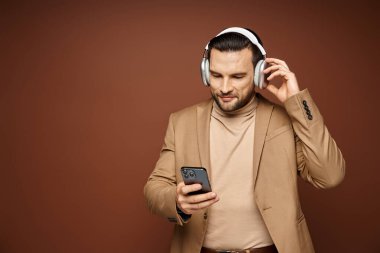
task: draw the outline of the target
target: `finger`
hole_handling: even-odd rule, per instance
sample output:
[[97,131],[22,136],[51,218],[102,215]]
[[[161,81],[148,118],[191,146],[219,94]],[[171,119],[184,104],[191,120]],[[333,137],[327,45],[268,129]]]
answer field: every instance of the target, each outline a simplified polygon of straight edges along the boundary
[[212,192],[209,192],[209,193],[193,195],[188,197],[187,200],[188,203],[198,203],[213,199],[217,197],[216,193]]
[[286,77],[286,75],[290,72],[286,72],[282,70],[278,70],[274,72],[266,79],[269,81],[278,76],[285,77]]
[[200,184],[192,184],[190,185],[186,185],[181,188],[181,193],[184,195],[186,195],[190,193],[191,192],[197,191],[203,188],[202,187]]
[[264,60],[268,63],[277,64],[282,65],[287,67],[287,65],[285,61],[275,58],[267,58]]
[[275,58],[266,58],[265,61],[270,64],[276,64],[284,66],[286,69],[290,69],[289,68],[285,61]]
[[273,94],[277,94],[277,93],[279,89],[275,86],[272,84],[268,84],[266,88],[267,90]]
[[279,65],[273,65],[269,67],[268,67],[265,69],[263,71],[264,74],[275,71],[276,70],[289,70],[284,67],[285,66]]
[[194,204],[189,204],[188,209],[195,211],[200,210],[207,208],[218,201],[219,201],[219,200],[218,196],[217,198],[209,200]]
[[180,194],[182,191],[182,189],[185,185],[183,181],[179,183],[178,182],[176,190],[177,194]]

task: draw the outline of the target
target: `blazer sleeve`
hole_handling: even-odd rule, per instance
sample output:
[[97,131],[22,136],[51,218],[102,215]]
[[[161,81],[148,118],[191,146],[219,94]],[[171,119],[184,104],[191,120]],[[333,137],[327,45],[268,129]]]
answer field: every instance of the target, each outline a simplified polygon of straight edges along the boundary
[[144,195],[146,199],[148,207],[151,212],[167,218],[170,222],[175,222],[181,226],[184,222],[177,212],[176,205],[176,188],[177,184],[176,180],[175,163],[175,141],[173,118],[173,114],[171,114],[169,118],[169,122],[160,155],[153,171],[149,177],[144,189]]
[[291,119],[295,133],[297,166],[299,175],[305,180],[309,182],[317,188],[330,188],[336,186],[343,180],[345,173],[345,161],[341,152],[328,130],[321,115],[308,90],[306,89],[287,99],[284,104],[286,110]]

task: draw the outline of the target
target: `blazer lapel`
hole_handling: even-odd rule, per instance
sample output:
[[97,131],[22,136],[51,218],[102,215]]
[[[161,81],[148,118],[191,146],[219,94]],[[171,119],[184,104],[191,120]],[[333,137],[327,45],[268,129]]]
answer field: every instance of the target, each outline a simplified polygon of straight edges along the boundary
[[211,99],[207,104],[203,104],[198,106],[197,109],[197,140],[198,142],[200,159],[202,167],[204,167],[210,174],[210,122],[213,100]]
[[[258,105],[256,111],[255,127],[254,138],[253,161],[253,176],[254,182],[256,182],[262,151],[271,115],[273,110],[273,106],[269,103],[259,94],[257,94],[258,101]],[[202,168],[203,166],[210,174],[210,123],[213,100],[212,99],[206,104],[202,104],[197,107],[197,138],[199,150],[199,154]]]
[[256,111],[255,127],[254,136],[253,162],[253,173],[254,185],[256,185],[256,181],[260,162],[262,152],[266,135],[267,133],[269,123],[273,109],[273,105],[269,104],[260,94],[257,94],[258,101],[258,105]]

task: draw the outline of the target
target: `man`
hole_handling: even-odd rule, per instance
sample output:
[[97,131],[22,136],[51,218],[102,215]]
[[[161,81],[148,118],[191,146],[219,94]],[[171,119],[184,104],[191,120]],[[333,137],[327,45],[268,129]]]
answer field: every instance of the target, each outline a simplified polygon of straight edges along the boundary
[[[202,78],[205,84],[210,86],[212,98],[208,101],[186,108],[170,115],[169,123],[160,157],[144,189],[144,193],[150,209],[176,223],[171,246],[171,252],[193,253],[198,252],[254,252],[305,253],[314,252],[312,243],[304,216],[300,206],[297,188],[297,175],[318,188],[329,188],[337,185],[342,181],[345,171],[345,164],[342,154],[324,124],[323,119],[307,89],[301,91],[295,76],[284,61],[273,58],[265,58],[266,54],[257,35],[249,30],[241,28],[230,28],[223,31],[208,43],[202,65]],[[209,173],[212,192],[192,195],[188,193],[202,189],[200,184],[184,185],[179,169],[183,166],[204,167]],[[255,92],[254,82],[258,87],[264,87],[278,98],[283,107],[270,102]],[[277,87],[271,83],[274,79],[281,80],[281,85]]]

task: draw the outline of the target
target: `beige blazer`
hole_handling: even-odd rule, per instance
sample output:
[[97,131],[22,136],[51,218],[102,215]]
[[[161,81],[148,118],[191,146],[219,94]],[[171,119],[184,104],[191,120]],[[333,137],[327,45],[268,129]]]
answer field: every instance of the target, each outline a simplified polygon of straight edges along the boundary
[[[307,89],[289,98],[284,104],[284,108],[274,104],[257,94],[258,100],[254,137],[253,167],[252,169],[255,185],[253,189],[256,203],[279,253],[310,253],[314,251],[305,218],[300,205],[297,187],[297,174],[317,188],[330,188],[340,183],[344,177],[345,171],[345,162],[339,149],[324,124],[322,117]],[[149,208],[152,212],[167,218],[168,220],[176,223],[170,253],[193,253],[200,252],[207,227],[207,210],[193,214],[189,221],[184,223],[176,211],[176,184],[182,180],[180,172],[181,166],[200,166],[210,169],[209,146],[210,116],[213,104],[211,100],[186,108],[170,115],[169,123],[159,159],[144,188],[144,192]]]

